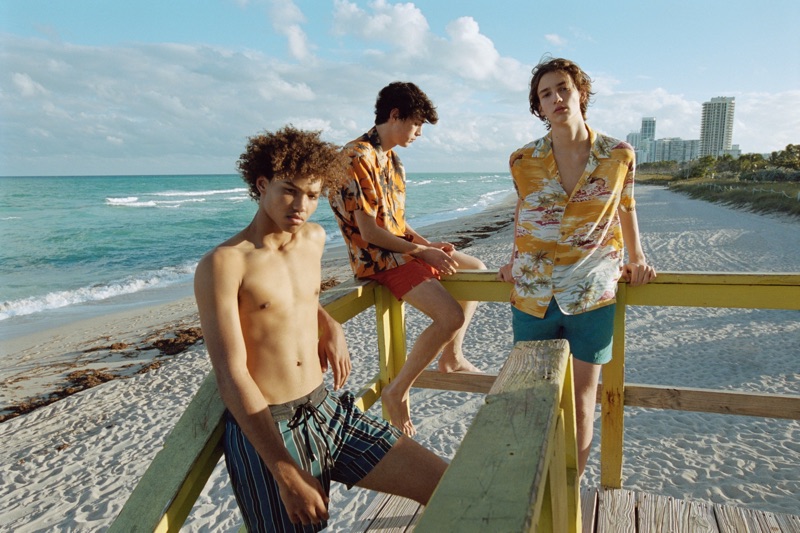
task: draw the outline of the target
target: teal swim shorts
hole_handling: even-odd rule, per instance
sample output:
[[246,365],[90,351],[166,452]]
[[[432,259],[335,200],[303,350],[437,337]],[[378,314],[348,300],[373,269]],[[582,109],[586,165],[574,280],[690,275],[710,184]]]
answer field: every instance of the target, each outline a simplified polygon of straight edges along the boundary
[[514,342],[556,339],[566,339],[569,343],[571,353],[576,359],[593,364],[605,364],[611,360],[615,307],[615,303],[590,311],[573,315],[565,315],[559,308],[554,297],[552,298],[544,318],[538,318],[512,307],[512,325]]

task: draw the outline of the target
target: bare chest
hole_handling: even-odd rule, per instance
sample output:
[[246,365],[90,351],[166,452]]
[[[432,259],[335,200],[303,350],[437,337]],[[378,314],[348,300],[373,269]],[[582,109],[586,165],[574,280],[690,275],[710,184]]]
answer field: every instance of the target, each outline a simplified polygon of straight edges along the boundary
[[565,155],[554,154],[559,176],[559,180],[566,193],[571,196],[574,190],[584,173],[589,159],[589,153],[588,152],[577,154],[563,154]]

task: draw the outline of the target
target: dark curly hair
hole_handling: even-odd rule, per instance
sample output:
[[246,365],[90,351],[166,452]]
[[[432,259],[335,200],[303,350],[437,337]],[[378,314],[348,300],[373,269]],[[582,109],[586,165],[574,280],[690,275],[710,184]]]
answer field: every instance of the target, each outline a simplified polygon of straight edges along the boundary
[[289,125],[275,132],[264,132],[250,138],[245,151],[238,160],[237,167],[243,179],[248,185],[250,197],[257,201],[261,196],[256,184],[259,177],[263,176],[268,180],[313,177],[322,181],[323,194],[341,184],[347,177],[346,169],[349,159],[341,153],[339,146],[320,140],[321,131],[304,131]]
[[580,108],[584,121],[586,118],[586,112],[591,99],[594,94],[592,91],[592,80],[577,64],[567,59],[559,58],[552,58],[541,61],[532,71],[532,78],[530,84],[529,100],[531,113],[543,121],[548,129],[550,129],[549,121],[545,117],[540,114],[539,109],[541,103],[538,94],[538,86],[542,77],[546,74],[553,72],[563,72],[570,76],[575,86],[580,93]]
[[432,124],[438,123],[438,115],[435,107],[426,94],[413,83],[396,81],[389,84],[380,91],[375,104],[375,125],[379,125],[388,121],[392,110],[396,108],[399,112],[399,118],[403,120],[411,118]]

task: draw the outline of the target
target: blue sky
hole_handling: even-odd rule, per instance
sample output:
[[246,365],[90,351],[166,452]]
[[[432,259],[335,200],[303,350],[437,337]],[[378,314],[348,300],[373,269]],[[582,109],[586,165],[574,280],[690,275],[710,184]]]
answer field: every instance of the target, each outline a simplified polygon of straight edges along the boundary
[[463,0],[421,0],[414,2],[327,0],[238,0],[102,2],[85,0],[0,0],[0,175],[181,174],[235,172],[235,162],[250,135],[291,123],[298,127],[322,130],[325,139],[341,145],[371,127],[376,93],[392,80],[415,81],[439,107],[440,123],[425,126],[422,139],[399,152],[409,172],[506,171],[509,152],[546,132],[528,110],[527,94],[531,68],[546,54],[574,59],[593,77],[596,95],[587,117],[591,127],[621,139],[640,128],[642,116],[657,117],[656,137],[699,138],[701,104],[719,95],[737,98],[733,142],[745,152],[767,153],[800,143],[800,1],[792,0],[739,1],[681,0],[658,2],[622,0],[614,3]]

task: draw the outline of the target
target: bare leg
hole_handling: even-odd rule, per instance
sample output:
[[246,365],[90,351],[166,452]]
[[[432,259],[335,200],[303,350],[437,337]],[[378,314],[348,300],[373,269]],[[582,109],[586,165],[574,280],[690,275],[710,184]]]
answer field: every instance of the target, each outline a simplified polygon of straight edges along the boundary
[[576,409],[578,461],[578,472],[581,476],[585,469],[591,449],[594,425],[594,415],[596,404],[596,392],[602,366],[581,361],[573,357],[572,359],[573,365],[575,392]]
[[391,423],[403,431],[406,435],[413,436],[416,432],[410,418],[408,396],[413,382],[432,361],[448,342],[452,341],[464,322],[464,313],[456,300],[452,298],[438,280],[430,279],[415,287],[403,297],[405,301],[430,317],[433,321],[418,337],[408,355],[406,361],[395,378],[381,393],[382,401],[390,417]]
[[[464,357],[463,350],[463,343],[467,329],[476,310],[478,303],[474,301],[459,301],[459,305],[462,307],[465,319],[463,324],[452,341],[445,345],[438,363],[439,371],[447,373],[452,372],[482,372]],[[453,257],[458,263],[459,270],[485,270],[486,267],[483,262],[476,258],[460,252],[455,252]]]
[[360,481],[357,486],[368,489],[402,496],[426,505],[443,474],[447,467],[447,463],[435,454],[415,441],[407,437],[403,436],[391,449],[369,474]]

